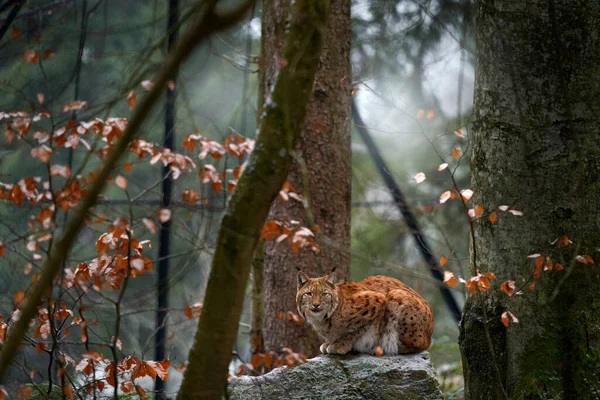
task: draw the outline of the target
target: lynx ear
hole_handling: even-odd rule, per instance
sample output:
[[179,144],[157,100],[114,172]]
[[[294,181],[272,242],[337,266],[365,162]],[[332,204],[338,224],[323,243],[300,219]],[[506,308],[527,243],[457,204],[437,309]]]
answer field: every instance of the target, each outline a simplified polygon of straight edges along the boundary
[[309,278],[306,274],[299,270],[297,275],[298,277],[298,285],[299,287],[304,285],[309,279]]
[[325,281],[331,285],[334,286],[336,282],[335,275],[335,273],[336,267],[334,267],[331,272],[327,275],[325,277]]

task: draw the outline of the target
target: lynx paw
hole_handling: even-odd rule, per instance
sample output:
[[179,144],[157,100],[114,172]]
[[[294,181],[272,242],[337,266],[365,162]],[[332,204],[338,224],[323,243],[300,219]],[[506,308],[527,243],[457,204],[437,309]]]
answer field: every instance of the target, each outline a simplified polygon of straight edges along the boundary
[[328,344],[324,343],[322,345],[321,343],[320,350],[321,354],[327,354],[327,345]]
[[339,343],[334,343],[329,345],[328,345],[326,349],[328,354],[332,354],[343,355],[347,354],[350,350],[352,346],[337,344]]

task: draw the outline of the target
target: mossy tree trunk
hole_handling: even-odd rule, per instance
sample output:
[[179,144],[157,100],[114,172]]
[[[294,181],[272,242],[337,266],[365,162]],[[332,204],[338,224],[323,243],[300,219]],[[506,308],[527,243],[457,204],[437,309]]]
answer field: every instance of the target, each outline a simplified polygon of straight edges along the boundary
[[[477,56],[473,138],[472,185],[475,192],[474,202],[499,213],[495,224],[485,217],[475,220],[475,242],[472,248],[471,273],[493,271],[500,281],[515,279],[518,287],[524,284],[523,294],[511,299],[496,289],[470,296],[465,306],[460,336],[467,399],[519,399],[600,398],[600,280],[596,266],[573,261],[575,254],[587,254],[600,262],[600,79],[600,3],[592,0],[533,0],[520,2],[496,0],[477,1]],[[518,277],[530,278],[535,262],[526,256],[537,252],[565,265],[564,271],[543,271],[532,292]],[[504,310],[512,311],[521,321],[506,328],[499,321]],[[521,217],[497,211],[500,205],[513,205],[525,214]],[[550,243],[565,234],[574,242],[566,247]]]
[[229,202],[220,226],[203,308],[195,338],[188,359],[188,363],[177,399],[220,399],[224,392],[226,384],[226,377],[237,332],[253,255],[259,240],[259,235],[271,204],[285,180],[292,161],[292,154],[296,140],[299,136],[308,101],[311,94],[329,12],[329,2],[322,0],[295,0],[293,16],[285,47],[284,57],[288,62],[286,66],[281,68],[269,104],[264,108],[265,115],[254,150]]
[[[299,325],[285,318],[275,318],[278,312],[297,311],[295,299],[296,287],[296,266],[311,276],[319,276],[330,272],[333,267],[337,267],[338,280],[345,278],[349,269],[350,259],[350,211],[351,151],[350,144],[352,79],[350,61],[350,0],[331,0],[331,11],[326,26],[327,41],[324,43],[299,142],[295,150],[307,168],[303,170],[297,162],[292,165],[288,179],[296,191],[307,198],[314,221],[310,221],[301,203],[291,200],[284,203],[276,199],[269,214],[269,220],[296,220],[309,227],[312,222],[316,223],[329,240],[321,241],[319,254],[306,249],[294,254],[285,242],[278,244],[271,242],[265,243],[264,264],[265,311],[264,332],[265,349],[277,351],[286,346],[310,356],[316,355],[321,342],[314,330],[306,324]],[[262,26],[262,60],[264,64],[259,102],[265,102],[272,88],[281,60],[285,58],[282,53],[291,0],[263,1]]]

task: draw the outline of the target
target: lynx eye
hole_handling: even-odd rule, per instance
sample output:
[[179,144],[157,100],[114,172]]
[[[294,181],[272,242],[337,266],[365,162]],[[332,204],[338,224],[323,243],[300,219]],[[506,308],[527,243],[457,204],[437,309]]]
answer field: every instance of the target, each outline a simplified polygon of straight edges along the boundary
[[326,297],[331,297],[331,294],[329,293],[323,293],[323,296]]
[[306,296],[312,296],[312,293],[311,292],[307,292],[303,294]]

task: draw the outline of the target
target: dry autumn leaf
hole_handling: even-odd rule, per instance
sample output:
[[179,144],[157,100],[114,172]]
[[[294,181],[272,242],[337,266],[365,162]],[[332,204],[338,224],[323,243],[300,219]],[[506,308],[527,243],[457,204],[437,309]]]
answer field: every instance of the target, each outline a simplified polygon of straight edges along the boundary
[[453,273],[448,271],[444,271],[444,278],[443,282],[452,287],[456,285],[457,284],[457,280]]
[[448,167],[448,163],[443,163],[438,166],[438,171],[442,171],[446,169]]
[[422,172],[418,172],[414,177],[415,180],[417,184],[421,183],[426,180],[426,175]]
[[127,188],[127,179],[124,177],[120,175],[118,175],[115,179],[115,184],[120,188],[124,190]]
[[417,119],[418,119],[422,118],[425,114],[425,110],[421,109],[419,109],[417,113]]
[[496,212],[492,212],[489,216],[490,217],[488,217],[491,223],[495,223],[497,219],[497,214]]
[[55,52],[52,50],[50,49],[48,49],[44,51],[42,55],[42,59],[45,60],[50,57],[54,56]]
[[595,264],[593,259],[591,256],[587,255],[577,255],[575,258],[575,260],[581,263],[586,264]]
[[150,91],[154,86],[154,82],[153,82],[150,80],[145,80],[140,83],[140,84],[145,90]]
[[465,136],[465,134],[463,130],[464,129],[459,128],[457,129],[455,129],[454,132],[456,135],[462,138],[466,137]]
[[27,50],[22,53],[22,55],[24,59],[27,64],[36,64],[38,60],[38,52],[34,50]]
[[428,109],[430,110],[427,110],[427,118],[428,120],[432,120],[434,117],[434,111],[432,109]]
[[442,195],[440,195],[440,200],[439,198],[440,203],[445,203],[447,200],[451,198],[451,192],[449,191],[445,191],[447,192],[442,193]]
[[461,191],[461,195],[463,199],[465,202],[470,200],[474,193],[471,189],[466,189]]
[[159,220],[161,223],[164,223],[170,220],[171,218],[172,213],[170,209],[162,208],[158,210],[158,214]]
[[459,148],[453,147],[452,150],[452,155],[455,156],[453,157],[457,159],[459,158],[461,153]]
[[130,111],[131,110],[135,107],[136,103],[136,95],[134,91],[132,90],[131,90],[127,97],[127,103],[129,107]]
[[445,265],[447,261],[447,257],[445,256],[441,256],[439,262],[441,266]]
[[505,293],[509,296],[512,296],[514,292],[515,288],[515,281],[509,280],[504,282],[500,285],[500,290]]
[[481,215],[483,211],[483,207],[481,205],[477,204],[476,204],[474,208],[474,212],[475,216],[477,216]]

